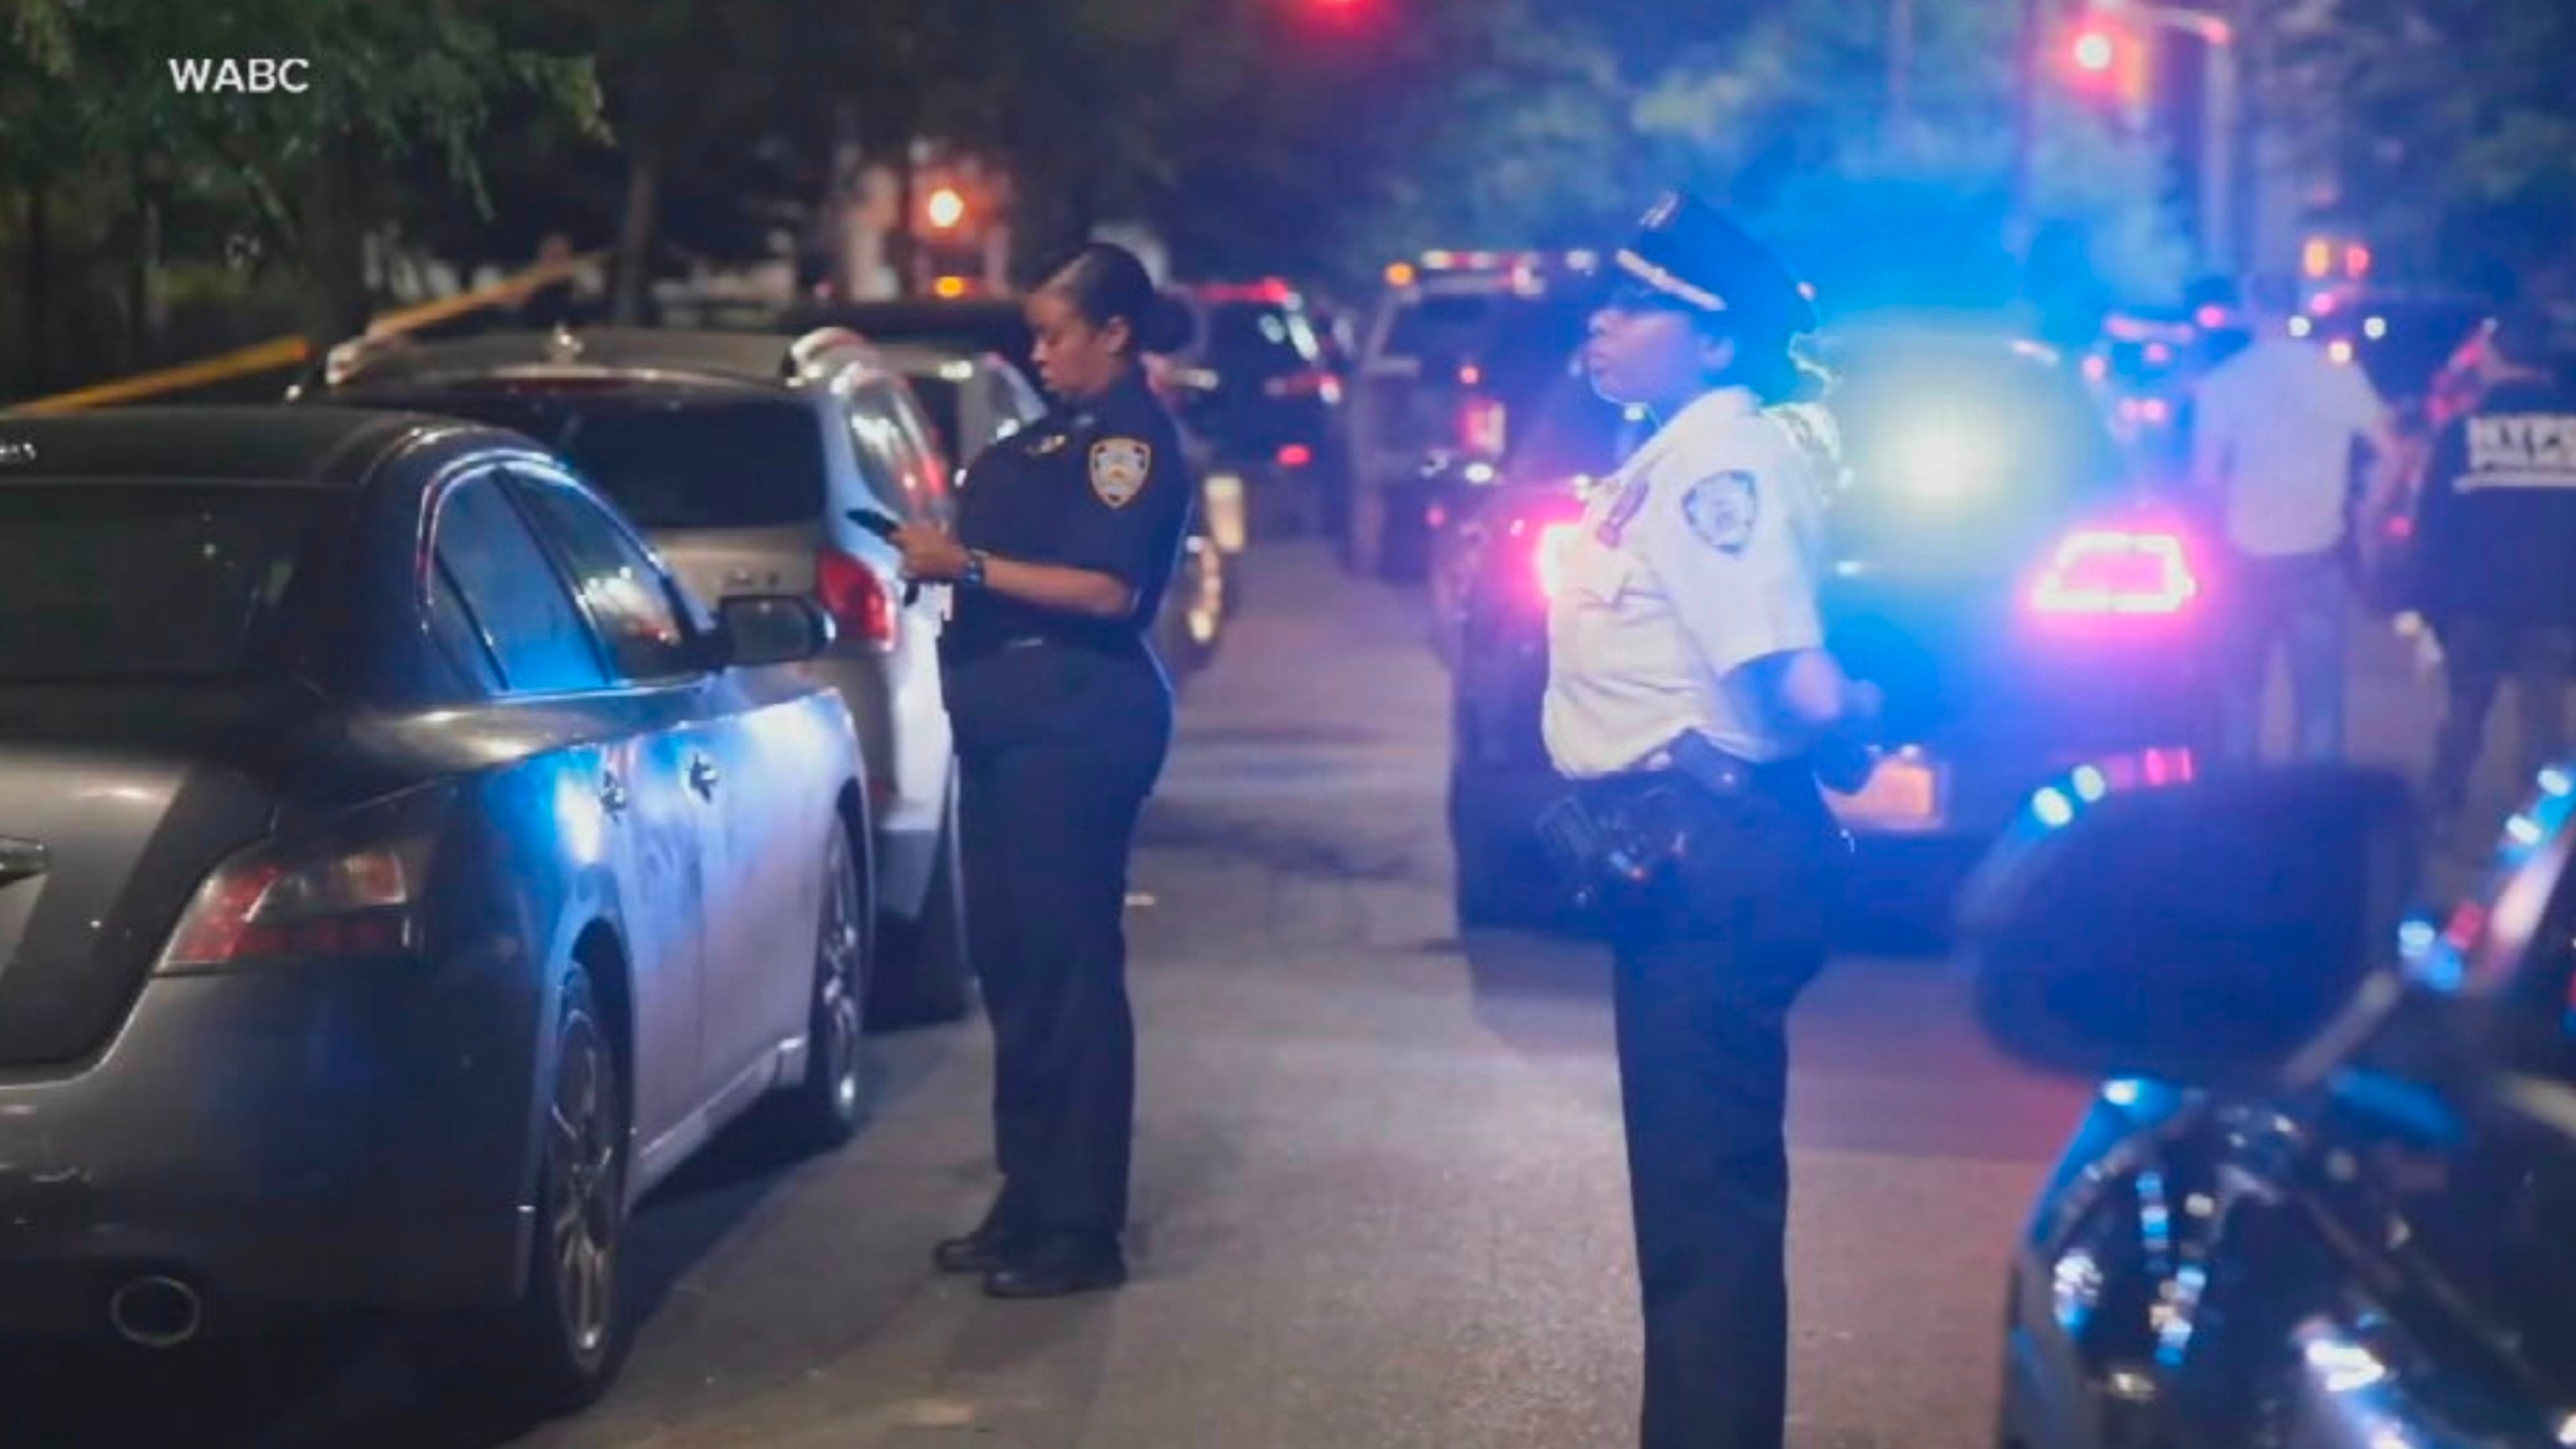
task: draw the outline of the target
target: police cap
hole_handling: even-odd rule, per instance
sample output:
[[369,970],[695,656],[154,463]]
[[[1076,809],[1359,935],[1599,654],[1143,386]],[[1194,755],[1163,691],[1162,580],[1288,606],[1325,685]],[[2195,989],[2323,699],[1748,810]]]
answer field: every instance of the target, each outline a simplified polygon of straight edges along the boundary
[[1616,267],[1630,279],[1691,309],[1724,316],[1730,324],[1751,335],[1787,337],[1814,330],[1817,321],[1812,304],[1786,266],[1763,245],[1715,209],[1682,191],[1668,192],[1645,213],[1632,240],[1615,254]]

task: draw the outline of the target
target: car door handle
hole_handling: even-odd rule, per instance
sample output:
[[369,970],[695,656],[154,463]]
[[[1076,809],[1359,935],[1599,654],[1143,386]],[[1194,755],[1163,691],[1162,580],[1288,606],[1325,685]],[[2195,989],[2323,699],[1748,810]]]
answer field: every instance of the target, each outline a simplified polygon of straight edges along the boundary
[[628,808],[630,796],[625,783],[613,773],[603,775],[598,785],[598,798],[603,810],[612,815],[621,814]]
[[721,777],[717,765],[703,756],[692,758],[687,768],[687,780],[691,789],[704,798],[711,798]]

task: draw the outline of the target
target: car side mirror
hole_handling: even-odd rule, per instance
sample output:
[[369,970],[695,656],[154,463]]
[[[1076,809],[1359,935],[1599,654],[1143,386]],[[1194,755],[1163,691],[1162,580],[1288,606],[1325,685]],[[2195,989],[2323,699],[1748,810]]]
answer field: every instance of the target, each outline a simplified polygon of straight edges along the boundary
[[803,662],[821,654],[833,644],[836,632],[831,617],[809,599],[790,595],[740,595],[722,599],[717,613],[729,664],[734,667],[759,667]]
[[2139,1076],[2190,1086],[2256,1091],[2303,1076],[2399,995],[2398,935],[2417,865],[2415,824],[2406,784],[2392,775],[2328,766],[2192,778],[2190,754],[2162,752],[2089,766],[2043,792],[1972,876],[1961,898],[1960,946],[1975,975],[1976,1006],[1988,1031],[2009,1053],[2044,1069],[2093,1077]]

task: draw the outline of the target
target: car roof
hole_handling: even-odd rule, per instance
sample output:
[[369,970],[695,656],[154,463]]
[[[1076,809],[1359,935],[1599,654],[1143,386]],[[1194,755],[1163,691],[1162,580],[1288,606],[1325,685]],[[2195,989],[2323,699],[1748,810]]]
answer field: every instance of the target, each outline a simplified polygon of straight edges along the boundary
[[418,414],[317,406],[266,405],[130,408],[60,416],[0,417],[0,481],[16,476],[50,480],[193,480],[351,487],[364,481],[378,461],[429,434],[473,429],[454,420]]
[[641,380],[685,386],[780,390],[834,363],[884,367],[875,350],[855,334],[834,327],[800,333],[606,328],[495,332],[461,339],[357,344],[339,386],[355,390],[421,384],[510,372],[569,375],[634,374]]
[[983,371],[1007,371],[1011,366],[1008,361],[990,350],[969,345],[946,345],[926,339],[873,345],[889,369],[909,376],[926,373],[935,374],[962,364]]

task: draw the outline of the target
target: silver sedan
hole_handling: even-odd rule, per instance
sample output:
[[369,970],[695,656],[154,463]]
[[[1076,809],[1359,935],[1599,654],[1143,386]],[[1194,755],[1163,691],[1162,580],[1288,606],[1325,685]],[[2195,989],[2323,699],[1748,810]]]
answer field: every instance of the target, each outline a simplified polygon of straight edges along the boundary
[[785,668],[828,644],[830,623],[802,598],[728,598],[711,618],[615,512],[518,435],[422,417],[299,408],[120,413],[92,419],[0,420],[0,1308],[0,1336],[93,1335],[164,1347],[302,1312],[372,1306],[455,1325],[503,1384],[557,1410],[594,1398],[620,1359],[619,1251],[629,1207],[728,1121],[759,1105],[813,1146],[845,1140],[861,1120],[860,1015],[871,958],[862,762],[845,706]]

